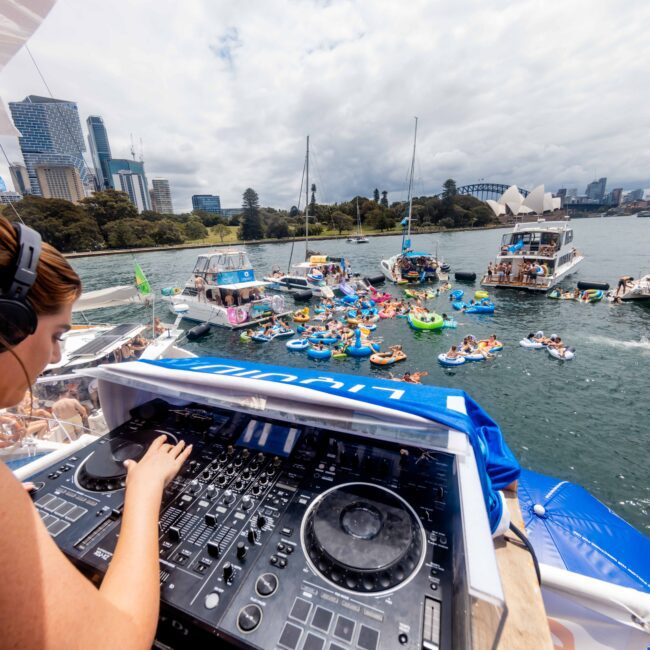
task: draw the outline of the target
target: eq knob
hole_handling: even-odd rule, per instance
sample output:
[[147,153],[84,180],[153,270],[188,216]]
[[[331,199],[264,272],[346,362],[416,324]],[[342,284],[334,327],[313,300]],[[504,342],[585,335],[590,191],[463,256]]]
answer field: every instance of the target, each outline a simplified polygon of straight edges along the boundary
[[257,461],[261,463],[262,462],[265,460],[265,457],[263,453],[261,452],[259,452],[256,457]]
[[267,473],[263,472],[260,474],[259,481],[260,484],[265,485],[268,481]]
[[253,501],[249,495],[244,495],[242,499],[241,505],[244,510],[247,510],[251,508],[253,504]]
[[211,473],[209,469],[205,469],[202,473],[202,477],[205,479],[209,479]]
[[243,461],[241,457],[239,457],[235,459],[234,463],[235,467],[239,467],[242,465]]
[[226,453],[224,452],[223,452],[219,455],[218,460],[218,462],[223,464],[224,463],[227,461],[228,457]]
[[236,552],[237,558],[241,560],[242,559],[246,556],[247,552],[247,548],[244,542],[238,542]]
[[281,460],[278,456],[275,456],[273,460],[273,467],[278,468],[280,465],[282,461]]
[[229,504],[233,502],[235,498],[234,493],[230,490],[225,490],[223,494],[223,500],[224,504]]
[[220,485],[224,485],[227,481],[227,479],[225,475],[220,475],[217,480],[218,484]]
[[259,531],[253,528],[250,528],[248,531],[247,536],[249,543],[254,544],[258,541],[259,537]]
[[261,490],[260,486],[256,483],[251,486],[251,491],[254,495],[258,495],[259,494]]
[[234,454],[235,450],[233,445],[229,445],[227,448],[227,454],[230,455]]
[[231,563],[230,562],[226,562],[223,566],[222,572],[223,578],[226,582],[228,582],[232,579],[233,575],[233,568]]
[[230,476],[231,476],[235,473],[235,469],[233,465],[229,465],[226,469],[226,474]]
[[251,474],[250,470],[248,469],[244,469],[242,473],[242,475],[243,479],[247,479],[250,478]]
[[248,459],[250,455],[250,451],[248,449],[244,449],[242,452],[242,456],[244,459]]
[[266,517],[260,514],[259,514],[256,519],[256,526],[260,529],[261,529],[265,526],[266,522]]
[[212,499],[215,495],[217,491],[215,486],[213,484],[209,484],[207,488],[205,495],[208,499]]
[[241,479],[237,479],[234,484],[236,489],[239,490],[243,487],[243,482]]
[[200,489],[200,484],[198,480],[197,479],[193,479],[189,484],[189,490],[192,494],[196,494]]

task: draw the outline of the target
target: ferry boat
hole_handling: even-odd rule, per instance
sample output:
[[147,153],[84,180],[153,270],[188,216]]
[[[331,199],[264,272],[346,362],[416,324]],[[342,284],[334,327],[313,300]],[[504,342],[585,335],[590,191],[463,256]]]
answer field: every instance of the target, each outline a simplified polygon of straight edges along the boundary
[[110,432],[97,441],[84,437],[15,471],[18,478],[35,482],[34,505],[56,543],[75,565],[98,582],[105,575],[119,533],[124,500],[125,458],[139,459],[152,439],[164,431],[172,443],[181,437],[195,449],[186,466],[164,492],[159,525],[161,615],[155,646],[173,648],[220,646],[239,649],[329,647],[462,649],[507,647],[552,648],[594,649],[631,650],[650,643],[650,541],[578,486],[521,469],[492,418],[463,391],[340,374],[209,357],[197,359],[117,364],[92,369]]
[[[576,267],[584,258],[573,245],[573,230],[567,221],[547,221],[541,219],[533,223],[516,223],[512,232],[502,236],[500,251],[495,260],[491,277],[486,272],[481,281],[481,285],[487,287],[514,288],[540,292],[546,292],[566,276],[575,271]],[[501,264],[509,265],[509,273],[498,270]]]
[[203,254],[198,256],[191,276],[183,288],[169,287],[161,289],[162,296],[172,312],[186,319],[215,326],[233,329],[247,328],[255,324],[269,320],[274,314],[282,316],[290,313],[284,310],[284,299],[280,296],[268,296],[264,293],[270,282],[256,280],[253,267],[245,251],[231,249]]

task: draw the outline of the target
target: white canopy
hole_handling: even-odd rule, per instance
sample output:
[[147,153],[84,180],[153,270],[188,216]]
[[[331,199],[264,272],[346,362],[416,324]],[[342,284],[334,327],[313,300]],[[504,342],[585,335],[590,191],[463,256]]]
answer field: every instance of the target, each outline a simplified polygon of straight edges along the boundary
[[132,303],[143,303],[137,289],[134,285],[119,285],[117,286],[83,293],[73,306],[73,312],[82,312],[107,307],[112,307]]
[[216,285],[216,287],[220,289],[233,290],[238,290],[254,288],[262,286],[267,286],[273,283],[268,282],[260,281],[249,281],[247,282],[238,283],[230,284],[224,284]]

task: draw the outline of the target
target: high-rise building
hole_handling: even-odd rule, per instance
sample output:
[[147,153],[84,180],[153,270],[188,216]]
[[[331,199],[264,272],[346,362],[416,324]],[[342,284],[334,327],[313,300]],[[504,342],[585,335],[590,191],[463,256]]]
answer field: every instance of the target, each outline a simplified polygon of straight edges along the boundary
[[23,195],[31,193],[31,188],[30,181],[26,167],[19,163],[13,163],[9,168],[15,191]]
[[221,214],[220,197],[217,195],[204,194],[200,195],[192,195],[192,202],[193,210],[199,210],[216,214]]
[[0,191],[0,204],[7,204],[17,202],[21,200],[22,198],[21,194],[17,192],[5,191]]
[[618,206],[622,203],[623,188],[615,188],[608,193],[607,202],[608,204],[614,206]]
[[157,178],[152,180],[152,198],[153,210],[159,213],[166,214],[173,214],[173,207],[169,182],[167,179]]
[[88,129],[88,142],[97,180],[100,190],[112,188],[114,187],[108,164],[112,157],[110,146],[105,126],[102,117],[98,116],[89,116],[86,121]]
[[56,165],[52,166],[38,165],[35,168],[38,182],[41,189],[41,195],[45,198],[53,198],[64,199],[75,203],[81,200],[85,197],[84,189],[77,168],[70,166]]
[[31,193],[40,196],[42,192],[36,173],[36,166],[52,167],[57,166],[72,167],[76,169],[86,195],[93,190],[91,177],[83,155],[85,147],[77,106],[74,102],[31,95],[19,102],[10,102],[9,105],[15,126],[20,132],[19,142],[30,182]]
[[605,196],[607,177],[598,179],[599,180],[591,182],[586,189],[586,195],[588,199],[599,201],[603,200]]
[[149,193],[147,180],[144,169],[144,163],[132,160],[124,159],[111,159],[108,164],[111,177],[114,189],[123,191],[127,193],[139,212],[146,210],[151,210],[151,201]]

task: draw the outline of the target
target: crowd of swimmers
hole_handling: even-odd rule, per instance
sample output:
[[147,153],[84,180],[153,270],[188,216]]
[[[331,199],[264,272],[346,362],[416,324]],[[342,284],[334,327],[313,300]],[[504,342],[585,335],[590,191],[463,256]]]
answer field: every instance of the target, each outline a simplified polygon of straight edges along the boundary
[[484,358],[489,359],[496,357],[490,350],[499,345],[496,335],[492,334],[487,340],[487,345],[480,345],[477,339],[472,335],[466,336],[460,346],[452,345],[446,354],[447,358],[453,359],[470,355],[481,354]]
[[530,333],[526,338],[531,342],[541,344],[546,347],[557,351],[561,357],[564,357],[569,348],[559,335],[555,334],[551,334],[550,337],[546,337],[542,331],[538,331],[537,333]]

